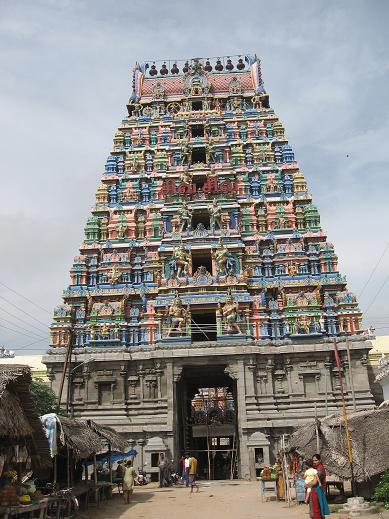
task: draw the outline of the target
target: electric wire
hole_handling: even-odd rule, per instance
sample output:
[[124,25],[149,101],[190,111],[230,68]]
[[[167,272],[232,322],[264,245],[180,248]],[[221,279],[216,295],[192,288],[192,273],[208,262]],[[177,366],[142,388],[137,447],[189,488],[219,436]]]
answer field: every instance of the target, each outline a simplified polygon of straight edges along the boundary
[[383,282],[373,298],[365,311],[365,317],[371,307],[374,303],[377,298],[385,286],[386,284],[389,279],[389,273],[388,275]]
[[[1,330],[1,329],[5,329],[15,333],[18,333],[22,335],[27,337],[32,338],[31,335],[29,335],[25,333],[18,330],[14,330],[14,329],[8,327],[1,324],[0,325],[0,332]],[[46,338],[42,337],[41,336],[41,340],[43,340]]]
[[[14,348],[13,351],[20,351],[25,349],[28,348],[28,347],[41,342],[46,341],[46,339],[41,339],[34,341],[27,344],[23,346],[18,348]],[[36,348],[32,350],[35,351],[39,348]]]
[[[11,313],[7,310],[0,306],[0,311],[2,311],[9,315],[9,316],[13,317],[17,320],[37,330],[41,333],[43,333],[43,330],[34,325]],[[45,331],[47,331],[48,324],[44,326]]]
[[388,242],[385,247],[383,252],[377,262],[370,274],[368,278],[358,296],[358,298],[360,298],[376,271],[381,262],[385,255],[389,247],[389,242]]
[[24,310],[5,298],[5,297],[0,295],[0,299],[4,300],[5,301],[12,306],[26,315],[32,319],[45,327],[47,326],[47,323],[45,323],[36,318]]
[[0,285],[1,285],[12,292],[21,297],[27,301],[31,304],[44,311],[50,314],[51,314],[51,312],[28,298],[22,294],[13,289],[2,282],[0,280]]
[[[0,317],[0,321],[3,321],[13,326],[17,326],[17,328],[31,334],[31,335],[35,335],[37,337],[42,337],[42,335],[39,335],[35,332],[26,328],[19,326],[18,324],[8,320],[2,317]],[[0,326],[2,326],[1,323]]]

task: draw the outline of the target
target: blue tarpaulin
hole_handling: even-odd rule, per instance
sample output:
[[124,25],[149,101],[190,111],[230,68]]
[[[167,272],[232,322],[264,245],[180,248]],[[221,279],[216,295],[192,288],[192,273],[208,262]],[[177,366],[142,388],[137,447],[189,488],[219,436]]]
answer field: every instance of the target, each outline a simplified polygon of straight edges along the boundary
[[[123,453],[115,453],[111,454],[111,458],[112,462],[125,459],[131,457],[136,457],[137,453],[136,449],[132,449],[127,452]],[[108,463],[110,457],[108,453],[104,453],[96,456],[96,460],[101,463]],[[90,465],[93,464],[93,461],[88,461],[87,460],[86,465]]]

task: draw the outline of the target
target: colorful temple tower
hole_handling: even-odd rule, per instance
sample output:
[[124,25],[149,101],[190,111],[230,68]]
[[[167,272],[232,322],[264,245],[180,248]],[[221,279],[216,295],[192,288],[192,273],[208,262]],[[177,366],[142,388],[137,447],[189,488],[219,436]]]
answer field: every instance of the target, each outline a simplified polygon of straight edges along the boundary
[[[139,466],[149,459],[150,472],[157,472],[156,459],[163,451],[176,458],[187,449],[196,452],[205,477],[226,477],[220,466],[241,477],[251,477],[276,454],[281,435],[290,433],[294,425],[318,412],[319,417],[339,408],[339,379],[343,376],[348,404],[358,408],[372,404],[366,365],[369,346],[361,332],[361,316],[355,296],[347,290],[345,278],[337,271],[337,257],[322,228],[319,216],[282,125],[271,106],[262,81],[260,63],[256,57],[240,56],[135,65],[128,114],[119,126],[96,195],[96,201],[85,227],[85,239],[70,271],[70,284],[63,294],[64,304],[55,309],[51,333],[51,345],[46,360],[54,387],[58,389],[65,358],[72,358],[68,372],[70,409],[75,416],[98,420],[115,427],[136,445]],[[336,338],[343,367],[338,370],[332,351]]]

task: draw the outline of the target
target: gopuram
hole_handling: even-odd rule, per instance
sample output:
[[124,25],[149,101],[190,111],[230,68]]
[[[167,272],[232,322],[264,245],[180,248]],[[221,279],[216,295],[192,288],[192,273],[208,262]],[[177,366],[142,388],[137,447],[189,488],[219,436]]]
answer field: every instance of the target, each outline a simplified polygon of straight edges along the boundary
[[[185,451],[196,454],[202,478],[254,477],[263,464],[275,461],[282,437],[304,420],[340,411],[340,379],[342,378],[348,406],[360,409],[373,404],[367,373],[367,354],[370,347],[361,330],[361,315],[355,296],[347,290],[345,278],[338,272],[337,257],[320,224],[320,218],[281,123],[271,107],[262,80],[259,59],[250,55],[224,58],[137,64],[133,74],[133,91],[127,106],[128,114],[119,125],[96,195],[96,201],[85,227],[85,237],[70,272],[70,284],[63,294],[64,304],[55,309],[51,332],[51,345],[45,359],[54,389],[58,392],[62,377],[66,373],[63,396],[75,418],[92,419],[112,427],[129,439],[136,450],[135,467],[145,465],[156,478],[161,453],[176,461]],[[343,369],[338,369],[332,351],[336,339]]]

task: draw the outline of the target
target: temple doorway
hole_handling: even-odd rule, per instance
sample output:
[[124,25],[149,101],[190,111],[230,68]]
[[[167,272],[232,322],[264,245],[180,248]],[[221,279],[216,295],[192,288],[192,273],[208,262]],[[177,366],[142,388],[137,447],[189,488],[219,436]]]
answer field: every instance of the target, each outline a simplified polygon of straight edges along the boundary
[[225,366],[192,366],[183,368],[182,380],[177,383],[179,438],[179,456],[187,453],[195,456],[198,460],[198,477],[203,480],[230,479],[238,478],[238,443],[237,424],[236,383],[224,371]]

